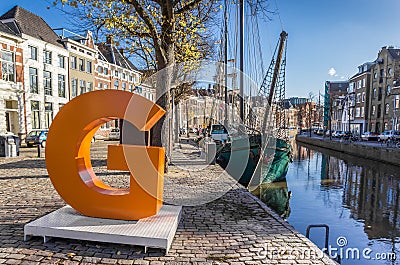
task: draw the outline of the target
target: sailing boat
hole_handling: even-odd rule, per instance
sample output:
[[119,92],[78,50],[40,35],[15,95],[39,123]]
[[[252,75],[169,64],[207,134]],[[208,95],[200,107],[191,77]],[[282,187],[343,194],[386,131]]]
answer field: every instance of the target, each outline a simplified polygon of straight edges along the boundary
[[[257,99],[266,99],[264,115],[260,120],[251,110],[246,120],[253,127],[246,127],[249,129],[254,128],[256,124],[261,125],[261,132],[253,129],[246,139],[241,137],[237,139],[233,138],[228,142],[221,146],[217,152],[217,162],[232,176],[243,185],[253,191],[260,196],[262,189],[262,184],[275,182],[284,180],[291,160],[291,147],[288,141],[285,113],[283,102],[285,94],[285,85],[286,45],[287,33],[282,31],[279,41],[270,65],[259,91]],[[233,152],[245,152],[248,151],[248,159],[246,167],[243,173],[235,170],[229,170],[228,166]],[[247,144],[248,149],[244,148]]]

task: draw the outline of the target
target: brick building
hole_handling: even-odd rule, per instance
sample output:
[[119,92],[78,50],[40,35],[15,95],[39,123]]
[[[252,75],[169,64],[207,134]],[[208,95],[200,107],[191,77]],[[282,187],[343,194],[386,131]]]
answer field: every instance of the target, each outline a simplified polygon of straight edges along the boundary
[[23,52],[23,78],[21,79],[23,92],[24,117],[20,122],[20,127],[24,129],[19,131],[22,135],[27,133],[32,129],[48,128],[57,112],[68,100],[68,70],[66,62],[68,57],[68,52],[64,47],[57,35],[42,18],[18,6],[15,6],[0,17],[0,21],[6,25],[17,35],[24,40],[20,43],[20,47]]
[[386,130],[392,129],[392,125],[396,115],[395,102],[396,97],[392,92],[393,87],[400,76],[400,49],[389,47],[384,47],[378,52],[378,57],[375,61],[375,63],[371,69],[371,91],[369,99],[369,114],[367,122],[368,122],[368,130],[380,133]]
[[350,123],[351,121],[350,127],[352,132],[359,134],[363,133],[367,128],[366,120],[368,120],[369,116],[369,100],[371,88],[371,69],[375,63],[369,62],[359,65],[357,74],[356,74],[349,79],[349,95],[353,103],[351,107],[351,114],[352,112]]
[[23,39],[16,34],[6,25],[0,22],[0,48],[1,46],[0,55],[0,134],[3,134],[7,132],[11,132],[16,135],[24,133],[23,121],[24,119],[24,102],[25,94],[23,88],[23,83],[24,79],[23,72],[23,54],[21,46]]

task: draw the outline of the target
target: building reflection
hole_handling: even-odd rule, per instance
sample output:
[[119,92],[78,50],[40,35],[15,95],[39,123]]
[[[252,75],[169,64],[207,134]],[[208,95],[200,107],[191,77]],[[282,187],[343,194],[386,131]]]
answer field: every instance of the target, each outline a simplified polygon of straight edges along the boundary
[[[400,181],[399,176],[400,168],[398,167],[372,161],[317,147],[297,144],[297,153],[294,160],[304,160],[313,158],[317,155],[322,156],[321,159],[314,159],[320,168],[321,180],[321,189],[326,189],[343,188],[343,206],[347,208],[351,211],[351,217],[356,220],[364,223],[364,229],[369,239],[394,239],[400,236]],[[309,151],[311,147],[315,151]]]

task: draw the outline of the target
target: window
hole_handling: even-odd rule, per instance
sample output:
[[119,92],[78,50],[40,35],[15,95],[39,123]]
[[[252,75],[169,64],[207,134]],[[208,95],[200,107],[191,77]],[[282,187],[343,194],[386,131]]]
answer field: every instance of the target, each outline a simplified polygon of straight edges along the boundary
[[374,74],[374,78],[375,80],[378,76],[377,72],[375,72]]
[[51,72],[47,71],[43,71],[43,79],[44,91],[45,95],[52,95],[52,79]]
[[86,84],[84,80],[80,80],[80,94],[82,94],[86,92]]
[[390,95],[391,89],[390,85],[388,85],[386,89],[386,94],[387,96]]
[[356,102],[359,103],[361,102],[361,93],[357,93],[356,98]]
[[129,91],[132,92],[133,92],[133,85],[131,84],[129,84]]
[[66,104],[60,103],[59,104],[59,110]]
[[387,103],[385,106],[385,114],[389,114],[390,105]]
[[393,69],[391,68],[389,68],[388,71],[389,76],[392,76],[393,74]]
[[371,111],[371,115],[375,115],[376,111],[376,107],[377,106],[373,105]]
[[71,69],[77,69],[77,57],[75,56],[71,56]]
[[378,104],[377,109],[377,118],[380,118],[381,116],[381,104]]
[[362,87],[365,87],[366,83],[366,78],[363,78],[362,83]]
[[103,73],[103,68],[100,66],[98,66],[98,73],[101,74]]
[[114,88],[117,89],[118,89],[119,85],[119,81],[117,80],[115,80],[114,83]]
[[126,74],[124,73],[122,73],[122,79],[125,80],[126,78]]
[[52,52],[50,51],[44,50],[44,63],[49,64],[53,63],[52,62]]
[[382,87],[379,87],[378,95],[378,99],[379,101],[382,100]]
[[357,83],[357,89],[360,89],[362,86],[362,82],[360,79]]
[[129,75],[129,81],[132,82],[133,80],[133,76],[131,75]]
[[365,115],[364,116],[365,108],[363,107],[361,107],[361,117],[364,117]]
[[38,70],[35,68],[30,67],[29,70],[30,89],[30,92],[33,93],[38,94]]
[[104,84],[104,89],[108,89],[108,84]]
[[108,68],[104,68],[104,75],[108,75]]
[[114,76],[117,77],[119,76],[119,73],[116,69],[114,72]]
[[366,93],[364,92],[362,92],[362,102],[365,102],[365,97]]
[[39,101],[31,101],[31,105],[32,117],[31,115],[32,121],[32,128],[35,129],[39,129],[40,127],[40,116]]
[[101,89],[103,88],[103,85],[100,81],[98,84],[98,88]]
[[15,80],[15,72],[14,55],[12,52],[6,51],[2,51],[1,54],[1,69],[2,77],[1,79],[6,81],[10,81],[14,82]]
[[80,58],[79,59],[79,70],[81,71],[85,71],[84,59]]
[[65,98],[66,97],[65,88],[65,75],[59,74],[58,77],[58,91],[59,97],[61,97]]
[[355,117],[360,117],[360,108],[357,107],[356,110]]
[[45,105],[45,128],[49,128],[51,124],[51,123],[53,120],[53,104],[48,102],[46,102]]
[[78,80],[76,78],[72,78],[71,83],[71,92],[72,96],[71,94],[72,97],[76,97],[77,95],[78,88],[77,90],[78,84]]
[[125,92],[126,88],[126,83],[122,83],[122,90],[124,90]]
[[87,91],[89,92],[93,90],[93,83],[91,82],[87,82]]
[[384,69],[380,69],[380,77],[383,77],[385,72],[384,73]]
[[92,62],[90,61],[86,61],[86,69],[87,73],[92,73]]
[[60,68],[65,68],[65,57],[61,55],[58,55],[59,65]]
[[395,95],[394,102],[394,107],[395,109],[399,109],[400,107],[400,95]]
[[33,46],[28,46],[29,54],[29,58],[33,60],[37,60],[37,48]]

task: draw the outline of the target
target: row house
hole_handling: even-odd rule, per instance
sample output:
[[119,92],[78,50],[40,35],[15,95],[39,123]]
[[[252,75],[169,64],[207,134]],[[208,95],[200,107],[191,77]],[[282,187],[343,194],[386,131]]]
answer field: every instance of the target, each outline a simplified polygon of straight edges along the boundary
[[348,81],[325,81],[325,94],[324,117],[324,125],[327,129],[336,130],[348,130],[348,120],[353,119],[352,114],[350,108],[349,108],[352,104],[347,96],[348,95],[349,83]]
[[24,128],[20,126],[23,122],[24,118],[23,113],[24,106],[23,73],[23,54],[21,46],[23,39],[16,34],[7,26],[0,21],[0,92],[0,133],[11,132],[14,134],[21,134],[24,130]]
[[[70,100],[84,93],[99,89],[115,89],[128,91],[139,94],[153,101],[156,100],[155,89],[141,84],[142,73],[130,62],[121,49],[117,49],[112,40],[112,36],[108,36],[107,41],[103,43],[95,43],[91,32],[86,32],[83,36],[61,29],[54,30],[40,17],[16,5],[0,17],[0,41],[1,53],[0,62],[1,66],[0,73],[0,133],[11,132],[19,135],[23,138],[31,129],[47,129],[60,108]],[[107,129],[118,125],[118,121],[113,121],[102,126]]]
[[68,65],[69,73],[69,100],[84,93],[89,92],[94,90],[95,78],[95,65],[97,57],[97,50],[96,50],[91,32],[86,32],[86,36],[81,36],[72,32],[62,29],[55,29],[56,32],[61,31],[59,34],[61,41],[68,52],[69,56],[69,61]]
[[400,76],[400,49],[389,47],[383,47],[380,51],[374,65],[371,70],[371,85],[370,87],[371,91],[369,99],[369,116],[367,120],[368,124],[368,130],[380,133],[385,130],[389,130],[395,127],[394,121],[398,115],[398,105],[396,108],[395,101],[396,97],[392,92],[393,87]]
[[[358,67],[358,73],[351,77],[348,82],[348,87],[347,91],[343,89],[330,94],[330,89],[326,90],[326,101],[325,105],[330,109],[331,115],[329,116],[327,111],[325,111],[325,121],[328,116],[331,117],[332,129],[339,130],[349,130],[357,134],[369,131],[380,133],[384,131],[393,129],[398,130],[400,129],[398,118],[400,114],[400,49],[390,46],[388,47],[383,47],[379,52],[376,60],[372,62],[366,62]],[[334,86],[338,89],[337,85],[344,82],[333,82],[327,81],[328,87]]]
[[370,88],[371,84],[371,70],[374,64],[373,62],[368,62],[363,64],[358,67],[358,73],[353,76],[349,79],[349,88],[348,93],[349,99],[351,103],[350,106],[350,130],[358,134],[359,134],[367,130],[367,125],[366,121],[370,116],[368,111],[369,107]]
[[[18,50],[13,54],[16,68],[21,67],[20,62],[16,61],[22,59],[23,76],[16,80],[22,83],[23,96],[17,108],[19,111],[18,115],[24,117],[19,119],[19,129],[9,129],[14,133],[18,130],[19,135],[24,135],[32,129],[49,128],[54,116],[58,111],[68,100],[68,68],[66,63],[68,56],[68,52],[60,41],[57,35],[42,18],[18,6],[15,6],[0,17],[0,21],[23,40],[19,45],[21,55],[18,54]],[[16,103],[12,103],[14,109]]]

